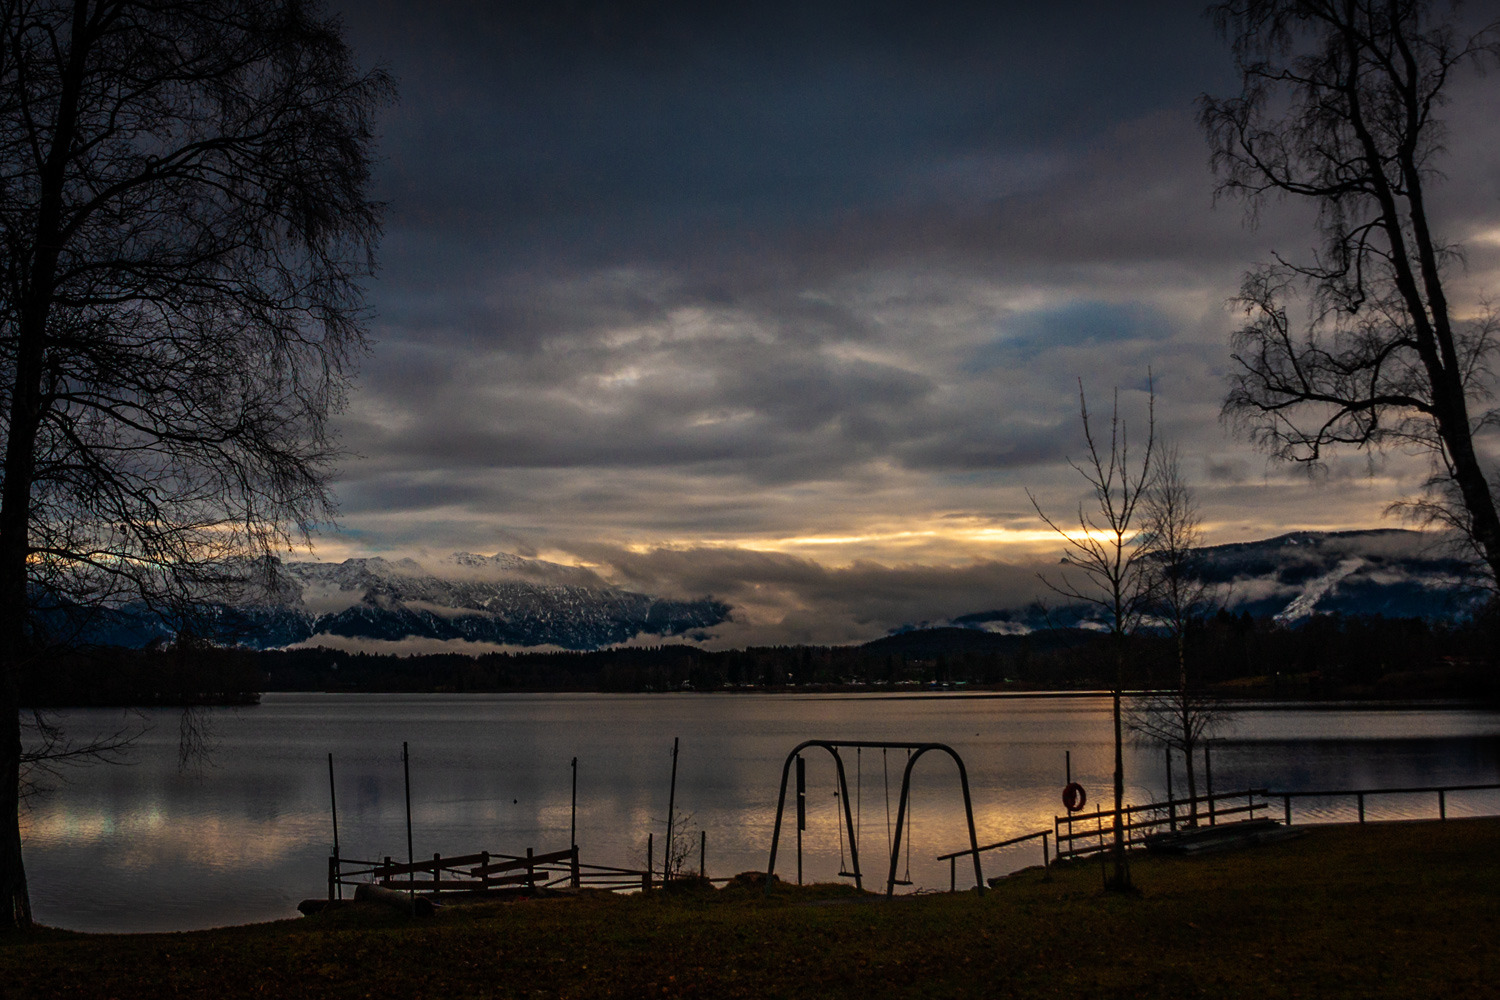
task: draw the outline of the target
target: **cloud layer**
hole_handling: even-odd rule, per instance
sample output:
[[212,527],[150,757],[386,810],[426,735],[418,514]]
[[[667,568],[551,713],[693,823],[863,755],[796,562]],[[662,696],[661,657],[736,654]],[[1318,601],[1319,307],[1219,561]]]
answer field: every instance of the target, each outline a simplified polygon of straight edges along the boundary
[[[378,194],[390,203],[380,278],[372,289],[376,348],[341,430],[352,454],[337,483],[345,531],[320,539],[320,554],[507,550],[589,564],[625,585],[637,576],[754,607],[770,576],[795,580],[798,597],[746,622],[747,635],[811,636],[820,620],[845,633],[922,617],[956,587],[991,607],[1058,547],[1039,536],[1027,489],[1052,513],[1076,509],[1081,484],[1066,459],[1080,454],[1079,379],[1098,419],[1118,386],[1121,411],[1142,435],[1148,370],[1155,375],[1158,433],[1178,444],[1215,542],[1257,537],[1289,529],[1369,526],[1421,476],[1420,459],[1343,457],[1312,481],[1272,466],[1218,424],[1233,297],[1243,268],[1275,251],[1300,253],[1314,242],[1304,210],[1273,203],[1250,228],[1236,204],[1215,205],[1195,98],[1237,89],[1228,53],[1194,3],[1057,5],[1035,10],[983,3],[757,4],[726,12],[714,4],[579,2],[554,5],[366,2],[342,8],[360,57],[390,66],[402,83],[402,102],[386,119]],[[1499,185],[1488,81],[1463,84],[1454,101],[1450,180],[1437,207],[1452,239],[1475,237],[1464,287],[1480,291],[1500,268]]]

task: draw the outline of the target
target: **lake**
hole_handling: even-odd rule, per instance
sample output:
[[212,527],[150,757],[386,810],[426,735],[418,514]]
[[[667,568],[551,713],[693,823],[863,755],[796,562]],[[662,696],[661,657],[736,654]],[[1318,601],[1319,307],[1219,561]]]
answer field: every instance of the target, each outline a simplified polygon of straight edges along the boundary
[[[126,764],[66,769],[29,801],[22,831],[35,916],[41,923],[86,931],[178,930],[292,917],[299,899],[324,895],[332,839],[327,754],[333,753],[342,855],[355,858],[407,857],[401,741],[409,742],[415,855],[560,850],[568,845],[573,757],[577,766],[577,839],[584,862],[642,868],[648,833],[655,832],[658,864],[665,832],[673,737],[680,738],[676,809],[694,843],[705,832],[709,875],[766,869],[782,765],[791,748],[806,739],[949,743],[967,764],[981,844],[1052,827],[1071,751],[1072,777],[1087,788],[1091,806],[1111,797],[1112,735],[1108,697],[1000,698],[944,694],[402,695],[268,694],[258,706],[207,711],[208,756],[183,762],[179,754],[180,711],[78,710],[60,713],[59,721],[75,739],[128,726],[140,734]],[[1212,752],[1215,791],[1261,787],[1286,790],[1500,782],[1500,713],[1469,709],[1342,708],[1236,710]],[[948,887],[949,866],[934,856],[968,846],[961,797],[952,762],[929,753],[914,770],[910,849],[900,860],[916,890]],[[889,855],[887,796],[894,816],[905,752],[844,751],[867,888],[882,888]],[[842,845],[833,768],[826,753],[808,754],[808,828],[803,837],[804,878],[836,880]],[[1126,801],[1147,802],[1165,793],[1165,764],[1160,749],[1129,745]],[[1436,815],[1435,796],[1371,798],[1366,807],[1371,819]],[[1034,843],[984,855],[987,877],[1041,862]],[[1448,815],[1500,814],[1500,792],[1450,794]],[[1298,823],[1353,818],[1353,801],[1298,801]],[[795,878],[795,816],[790,793],[777,874]],[[1174,766],[1176,791],[1183,793],[1180,758]]]

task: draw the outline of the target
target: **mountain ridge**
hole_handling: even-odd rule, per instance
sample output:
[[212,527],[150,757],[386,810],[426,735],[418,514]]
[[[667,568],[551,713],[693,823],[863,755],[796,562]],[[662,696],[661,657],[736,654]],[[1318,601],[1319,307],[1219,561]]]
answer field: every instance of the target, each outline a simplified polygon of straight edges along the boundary
[[[414,641],[586,651],[654,637],[709,641],[715,627],[730,621],[734,608],[715,597],[665,598],[611,586],[590,570],[502,552],[490,555],[459,552],[422,562],[410,558],[356,557],[337,562],[295,561],[279,564],[274,585],[245,583],[237,599],[208,608],[205,637],[222,644],[264,650],[314,644],[396,643]],[[1431,535],[1399,529],[1330,532],[1291,532],[1268,539],[1204,547],[1195,563],[1197,576],[1211,587],[1228,610],[1295,626],[1318,614],[1423,618],[1435,621],[1461,621],[1474,616],[1488,595],[1475,586],[1477,567],[1437,546]],[[1049,606],[1034,602],[900,625],[887,631],[891,637],[931,628],[966,629],[998,636],[1026,636],[1041,632],[1078,636],[1107,629],[1096,608],[1081,604]],[[171,642],[174,630],[139,606],[95,610],[85,636],[95,644],[135,647]]]
[[[1202,547],[1194,561],[1194,578],[1206,582],[1227,610],[1293,627],[1318,614],[1399,617],[1458,622],[1472,617],[1489,598],[1478,566],[1454,554],[1448,541],[1408,529],[1388,528],[1329,532],[1293,531],[1267,539]],[[1097,608],[1079,602],[1049,607],[1038,601],[1031,605],[973,612],[937,622],[910,623],[891,630],[891,634],[936,627],[968,628],[1008,635],[1025,635],[1055,629],[1108,630]]]

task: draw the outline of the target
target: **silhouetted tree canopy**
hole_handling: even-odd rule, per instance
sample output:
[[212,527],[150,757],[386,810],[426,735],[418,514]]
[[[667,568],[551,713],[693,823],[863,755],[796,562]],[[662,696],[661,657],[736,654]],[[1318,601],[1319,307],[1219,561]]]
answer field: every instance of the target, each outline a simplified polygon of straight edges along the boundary
[[1462,32],[1456,5],[1419,0],[1232,0],[1212,8],[1216,23],[1231,42],[1244,87],[1238,97],[1203,100],[1202,115],[1223,193],[1245,198],[1252,212],[1269,196],[1304,199],[1316,205],[1320,245],[1307,260],[1280,257],[1247,273],[1239,300],[1246,320],[1232,341],[1238,365],[1224,411],[1274,456],[1315,463],[1335,446],[1416,448],[1432,456],[1432,473],[1422,496],[1396,505],[1411,515],[1459,531],[1500,581],[1500,518],[1478,440],[1491,428],[1496,315],[1480,302],[1450,302],[1448,281],[1461,251],[1444,237],[1431,214],[1430,187],[1437,182],[1445,132],[1441,115],[1453,80],[1462,70],[1494,62],[1500,43],[1500,21],[1468,36]]
[[332,509],[325,483],[334,453],[325,422],[339,407],[364,343],[361,282],[371,272],[381,213],[368,196],[374,113],[393,93],[387,77],[358,70],[335,22],[316,3],[290,0],[41,0],[0,6],[0,410],[4,421],[3,484],[0,488],[0,721],[0,925],[26,926],[30,916],[15,810],[22,749],[16,723],[17,693],[28,674],[44,668],[50,640],[29,610],[142,600],[187,632],[194,606],[234,587]]

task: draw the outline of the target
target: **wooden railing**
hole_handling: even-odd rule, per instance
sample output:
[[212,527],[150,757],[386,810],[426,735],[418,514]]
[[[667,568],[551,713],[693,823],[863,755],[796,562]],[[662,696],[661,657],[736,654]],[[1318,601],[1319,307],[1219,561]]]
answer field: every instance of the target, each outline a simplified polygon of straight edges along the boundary
[[[1216,825],[1222,817],[1238,816],[1253,820],[1257,810],[1264,811],[1272,808],[1263,800],[1271,796],[1265,789],[1245,790],[1126,806],[1121,811],[1122,834],[1127,847],[1142,842],[1147,836],[1176,828],[1196,814],[1201,822]],[[1091,854],[1110,849],[1113,845],[1115,809],[1101,809],[1091,813],[1078,813],[1054,818],[1054,834],[1057,859]],[[1219,803],[1244,799],[1243,805],[1224,806]],[[1091,829],[1078,830],[1079,825],[1094,823]]]
[[[1273,813],[1275,799],[1282,799],[1284,824],[1293,824],[1292,800],[1296,798],[1355,798],[1358,822],[1366,822],[1366,798],[1379,795],[1436,795],[1438,819],[1447,820],[1447,796],[1452,793],[1500,790],[1500,782],[1436,786],[1294,791],[1249,790],[1126,806],[1121,810],[1122,828],[1127,846],[1136,846],[1153,834],[1178,828],[1193,820],[1213,826],[1226,817],[1256,818],[1256,813]],[[1054,818],[1054,829],[1031,833],[976,848],[979,854],[1039,838],[1043,840],[1043,868],[1050,865],[1048,838],[1054,838],[1056,860],[1093,854],[1112,848],[1114,809],[1103,809]],[[971,848],[937,856],[936,860],[950,861],[950,891],[956,890],[956,861],[977,852]],[[1244,804],[1232,805],[1220,804],[1242,800]],[[1092,821],[1092,829],[1078,829]]]

